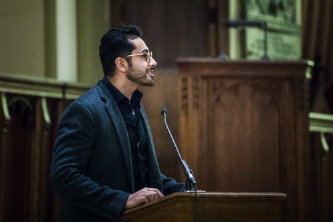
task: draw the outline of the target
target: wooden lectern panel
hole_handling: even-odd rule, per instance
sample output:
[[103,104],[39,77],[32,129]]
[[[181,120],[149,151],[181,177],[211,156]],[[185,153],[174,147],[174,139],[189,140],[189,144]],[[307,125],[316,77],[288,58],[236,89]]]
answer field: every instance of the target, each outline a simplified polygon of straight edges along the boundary
[[292,220],[305,219],[311,210],[309,198],[310,186],[309,168],[310,152],[307,141],[308,135],[307,129],[308,125],[307,117],[305,73],[308,66],[307,61],[248,61],[244,60],[222,61],[216,59],[202,58],[185,58],[178,60],[179,74],[179,92],[180,122],[179,126],[180,134],[180,148],[184,158],[192,169],[197,180],[199,189],[210,191],[237,192],[280,192],[287,193],[286,212],[285,219]]
[[282,215],[282,203],[285,199],[287,195],[280,193],[210,193],[198,193],[196,197],[194,193],[176,193],[138,207],[124,212],[121,221],[151,222],[155,221],[164,222],[179,222],[202,221],[275,221],[281,221]]

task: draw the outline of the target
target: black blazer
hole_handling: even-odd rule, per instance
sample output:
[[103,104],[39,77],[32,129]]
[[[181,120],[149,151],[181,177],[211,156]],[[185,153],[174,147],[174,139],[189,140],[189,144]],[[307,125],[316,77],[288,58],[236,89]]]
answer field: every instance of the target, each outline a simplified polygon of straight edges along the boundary
[[[50,178],[52,187],[64,197],[63,213],[62,217],[63,221],[102,221],[117,220],[123,211],[124,207],[129,195],[134,192],[133,173],[129,138],[125,124],[117,104],[103,83],[100,80],[96,86],[85,93],[68,106],[64,112],[58,126],[58,136],[55,142],[51,163]],[[147,176],[147,186],[157,188],[166,195],[178,191],[184,191],[184,184],[176,181],[161,174],[157,161],[153,139],[147,117],[141,104],[140,112],[148,139],[147,156],[148,171]]]

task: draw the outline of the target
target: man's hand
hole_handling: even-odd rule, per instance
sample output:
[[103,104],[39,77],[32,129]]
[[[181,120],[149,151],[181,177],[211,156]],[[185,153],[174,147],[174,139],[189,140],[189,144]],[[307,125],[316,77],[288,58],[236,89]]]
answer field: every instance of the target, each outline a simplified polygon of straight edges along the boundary
[[158,189],[154,188],[148,188],[146,187],[130,195],[125,205],[125,209],[129,209],[137,206],[143,203],[149,202],[155,200],[156,200],[159,198],[164,197],[164,196]]

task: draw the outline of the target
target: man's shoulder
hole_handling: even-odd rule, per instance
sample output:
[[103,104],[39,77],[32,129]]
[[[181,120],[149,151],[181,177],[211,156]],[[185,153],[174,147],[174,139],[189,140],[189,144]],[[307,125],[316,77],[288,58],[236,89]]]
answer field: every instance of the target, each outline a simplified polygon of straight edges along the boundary
[[101,101],[105,102],[106,98],[110,99],[114,99],[113,98],[102,81],[101,79],[95,86],[91,88],[80,96],[77,100],[80,101],[90,101],[94,102],[97,99]]
[[99,95],[97,90],[96,87],[92,87],[94,88],[91,88],[82,94],[76,99],[71,103],[77,103],[87,105],[91,104],[92,103],[96,103],[99,99]]
[[111,107],[114,108],[114,104],[116,104],[113,98],[103,87],[105,87],[101,83],[101,81],[99,81],[96,86],[91,88],[85,92],[79,97],[72,102],[67,108],[67,109],[71,109],[75,107],[81,109],[86,109],[93,113],[100,113],[100,112],[105,110],[105,106],[108,104],[110,105],[111,103]]
[[98,98],[99,96],[98,90],[97,89],[95,85],[94,87],[93,87],[86,91],[82,94],[75,100],[80,101],[90,100],[92,98]]
[[83,107],[87,108],[92,111],[93,110],[99,109],[103,104],[102,100],[101,102],[101,97],[98,90],[96,86],[91,88],[85,92],[73,101],[71,102],[67,108],[68,109],[70,109],[74,107]]

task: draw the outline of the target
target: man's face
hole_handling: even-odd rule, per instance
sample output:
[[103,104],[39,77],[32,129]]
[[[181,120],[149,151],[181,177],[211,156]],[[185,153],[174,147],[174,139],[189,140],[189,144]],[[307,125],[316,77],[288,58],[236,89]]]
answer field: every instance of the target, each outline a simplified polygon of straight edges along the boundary
[[[153,57],[141,55],[136,55],[138,56],[133,56],[129,59],[132,59],[132,65],[129,66],[129,70],[126,74],[127,79],[128,79],[137,84],[143,86],[153,86],[155,83],[154,78],[153,69],[157,64]],[[149,50],[144,41],[140,38],[138,38],[129,41],[132,41],[136,48],[132,51],[132,55],[141,54],[146,54],[150,51]]]

